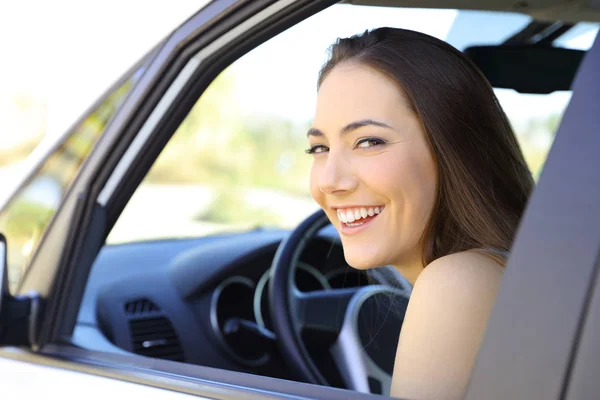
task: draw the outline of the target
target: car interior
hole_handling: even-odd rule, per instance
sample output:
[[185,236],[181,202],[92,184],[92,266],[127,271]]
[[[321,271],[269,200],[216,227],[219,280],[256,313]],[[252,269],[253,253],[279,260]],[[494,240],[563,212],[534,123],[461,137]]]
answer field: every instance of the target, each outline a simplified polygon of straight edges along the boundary
[[[201,97],[167,145],[117,221],[93,264],[71,341],[76,346],[105,352],[136,355],[290,380],[295,380],[388,395],[396,345],[412,286],[390,265],[363,272],[347,265],[337,232],[326,220],[307,194],[308,160],[300,159],[316,91],[316,76],[332,38],[346,36],[385,24],[423,31],[442,38],[465,53],[491,82],[517,133],[534,176],[538,178],[562,113],[569,101],[571,84],[583,57],[597,33],[600,9],[591,2],[579,3],[529,1],[451,2],[462,10],[446,9],[441,1],[353,0],[339,3],[303,21],[241,57],[220,74]],[[355,378],[360,371],[342,368],[340,360],[365,364],[366,387]],[[297,55],[274,57],[284,48],[295,48]],[[347,348],[363,349],[358,359],[348,358]],[[350,302],[358,292],[365,294],[360,301]],[[350,346],[339,338],[352,338],[356,343]],[[242,131],[246,134],[240,140],[234,133]],[[257,99],[252,95],[262,90],[264,94]]]

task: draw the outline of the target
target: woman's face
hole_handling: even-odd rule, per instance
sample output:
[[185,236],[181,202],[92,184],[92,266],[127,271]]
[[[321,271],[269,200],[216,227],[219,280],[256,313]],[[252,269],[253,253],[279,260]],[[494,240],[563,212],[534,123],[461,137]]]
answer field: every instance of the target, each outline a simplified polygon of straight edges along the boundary
[[364,269],[385,265],[394,265],[401,270],[421,265],[421,246],[419,241],[432,210],[436,191],[435,163],[423,129],[417,117],[410,109],[407,100],[396,83],[376,70],[356,64],[336,66],[325,79],[319,90],[313,127],[307,134],[314,158],[310,184],[312,196],[323,209],[340,234],[346,260],[354,268]]

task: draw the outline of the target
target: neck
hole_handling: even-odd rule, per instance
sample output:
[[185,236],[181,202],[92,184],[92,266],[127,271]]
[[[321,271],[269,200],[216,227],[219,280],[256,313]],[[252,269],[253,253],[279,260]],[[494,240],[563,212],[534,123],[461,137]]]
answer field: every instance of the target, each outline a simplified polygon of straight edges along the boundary
[[417,279],[420,274],[424,268],[423,264],[421,260],[420,251],[417,256],[414,257],[410,260],[406,260],[402,262],[393,265],[402,275],[406,279],[414,286]]
[[396,269],[401,273],[403,277],[407,280],[414,286],[418,277],[424,268],[421,265],[418,269],[416,268],[411,268],[409,269],[401,267],[395,266]]

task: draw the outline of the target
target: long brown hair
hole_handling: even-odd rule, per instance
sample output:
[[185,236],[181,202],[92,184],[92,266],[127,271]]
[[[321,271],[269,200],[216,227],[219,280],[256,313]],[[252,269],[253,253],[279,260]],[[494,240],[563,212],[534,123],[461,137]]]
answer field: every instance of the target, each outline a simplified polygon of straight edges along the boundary
[[340,39],[332,46],[330,58],[321,70],[318,83],[319,87],[332,69],[340,64],[353,63],[370,67],[395,81],[406,96],[412,109],[421,121],[436,163],[437,173],[437,192],[434,208],[421,237],[423,248],[422,259],[424,266],[441,256],[473,249],[491,249],[503,252],[508,252],[534,183],[510,124],[486,78],[464,54],[445,42],[422,33],[394,28],[379,28],[350,38]]

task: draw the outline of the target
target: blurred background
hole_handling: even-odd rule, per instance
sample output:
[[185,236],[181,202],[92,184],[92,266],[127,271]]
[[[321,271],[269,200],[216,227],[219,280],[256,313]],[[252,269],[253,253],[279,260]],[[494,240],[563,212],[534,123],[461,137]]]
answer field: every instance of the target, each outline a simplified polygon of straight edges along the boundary
[[52,141],[69,129],[75,122],[109,86],[171,31],[208,1],[177,0],[166,5],[163,1],[128,0],[124,1],[108,0],[91,5],[86,2],[63,0],[46,1],[40,0],[0,1],[0,48],[2,52],[0,67],[0,189],[5,191],[20,164],[42,140]]
[[[173,137],[127,206],[108,238],[109,243],[192,236],[269,227],[291,228],[317,208],[308,193],[308,177],[312,158],[304,154],[307,143],[305,133],[310,126],[315,104],[317,73],[327,57],[327,49],[336,39],[381,26],[392,26],[418,30],[448,41],[461,50],[472,44],[499,43],[529,23],[530,18],[523,15],[445,10],[392,9],[336,5],[288,30],[243,56],[221,74],[208,88]],[[105,91],[127,70],[176,27],[204,5],[206,1],[179,0],[174,2],[109,0],[94,4],[63,0],[0,2],[0,47],[3,53],[0,68],[0,198],[7,196],[22,178],[20,173],[49,147],[55,144]],[[538,179],[562,114],[570,98],[570,91],[545,95],[527,95],[497,88],[496,93],[514,128],[533,175]],[[62,187],[55,178],[71,166],[57,158],[51,168],[55,171],[52,180],[39,179],[30,185],[20,207],[15,206],[0,224],[12,241],[14,263],[24,263],[54,212],[62,195]],[[85,157],[118,105],[137,78],[133,76],[109,97],[76,129],[89,130],[87,142],[71,146]],[[558,46],[588,50],[598,32],[597,24],[580,23],[559,39]]]

